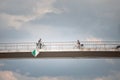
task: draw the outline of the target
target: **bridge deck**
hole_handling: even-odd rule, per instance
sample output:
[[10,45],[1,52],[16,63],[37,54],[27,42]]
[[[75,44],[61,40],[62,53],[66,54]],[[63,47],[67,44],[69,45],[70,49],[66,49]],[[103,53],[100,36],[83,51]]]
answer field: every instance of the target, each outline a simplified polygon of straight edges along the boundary
[[45,52],[40,52],[37,57],[35,57],[30,53],[32,52],[9,52],[5,53],[7,52],[0,53],[0,59],[13,58],[17,59],[24,58],[120,58],[120,51],[58,51],[60,52],[54,51],[48,51],[50,52],[47,51]]
[[[120,41],[81,41],[80,45],[79,46],[78,48],[78,44],[75,42],[51,42],[53,43],[49,42],[43,42],[40,50],[39,46],[34,42],[30,43],[0,43],[0,59],[9,58],[67,58],[65,57],[70,58],[80,57],[85,58],[103,58],[101,57],[110,58],[119,58],[120,56]],[[34,49],[37,49],[39,51],[39,55],[36,57],[35,57],[31,54]]]

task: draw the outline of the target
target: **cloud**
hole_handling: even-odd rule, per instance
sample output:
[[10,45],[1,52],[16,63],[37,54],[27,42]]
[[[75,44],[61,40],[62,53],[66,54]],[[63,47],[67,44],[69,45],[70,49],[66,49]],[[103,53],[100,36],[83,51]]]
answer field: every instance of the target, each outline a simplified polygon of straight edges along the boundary
[[[120,39],[119,35],[120,33],[120,12],[119,3],[120,1],[116,0],[89,0],[91,1],[85,0],[74,0],[76,1],[70,0],[24,0],[0,0],[0,26],[0,30],[4,32],[2,33],[1,31],[0,33],[2,36],[7,33],[5,32],[9,32],[12,33],[9,31],[7,31],[8,27],[11,29],[12,26],[12,30],[17,29],[22,32],[24,32],[28,31],[31,37],[30,38],[39,34],[39,36],[43,36],[50,37],[52,40],[53,38],[57,39],[61,37],[62,38],[58,40],[63,40],[63,36],[64,36],[64,40],[78,40],[76,39],[84,40],[88,39],[93,40],[118,40]],[[30,26],[26,28],[26,25],[29,25],[30,23]],[[7,28],[3,29],[5,30],[1,29],[1,28],[7,27]],[[30,28],[34,30],[34,32],[29,29]],[[37,29],[33,29],[36,28],[36,25],[38,25]],[[17,36],[21,36],[19,35],[15,34]],[[91,37],[88,36],[93,36],[93,38]],[[21,30],[19,29],[24,28]],[[9,35],[6,36],[9,37]],[[35,35],[34,33],[35,31]],[[54,35],[53,33],[54,31]]]
[[8,71],[0,71],[0,80],[17,80],[17,79],[13,73],[14,72]]
[[9,71],[0,71],[0,80],[74,80],[72,78],[66,77],[51,77],[47,76],[43,77],[33,77],[25,75],[20,74],[15,72]]
[[102,39],[93,37],[90,37],[85,40],[89,41],[102,41]]
[[59,76],[53,77],[49,76],[35,77],[30,76],[21,74],[19,73],[14,72],[10,71],[0,71],[0,80],[119,80],[120,78],[120,72],[116,72],[109,74],[105,76],[97,77],[86,77],[88,76],[84,77],[80,77],[66,76]]
[[13,0],[9,1],[10,0],[4,0],[6,1],[1,1],[0,10],[0,21],[1,21],[5,24],[7,25],[5,26],[10,26],[16,28],[17,28],[21,27],[24,23],[28,22],[37,18],[42,18],[45,14],[49,13],[53,13],[58,14],[62,12],[62,11],[54,7],[53,8],[53,3],[57,0],[33,0],[35,1],[29,0],[25,0],[27,1],[22,0],[18,1],[20,0],[15,0],[17,1]]
[[18,28],[25,22],[29,21],[30,19],[26,17],[22,16],[9,15],[9,14],[2,13],[1,15],[0,13],[0,17],[3,25],[13,27],[17,29]]
[[75,37],[77,33],[80,37],[80,39],[84,37],[93,36],[101,39],[110,40],[112,39],[113,41],[114,39],[119,40],[120,38],[119,36],[120,32],[120,28],[119,24],[120,19],[119,15],[120,16],[119,1],[117,0],[89,0],[91,1],[85,0],[74,0],[76,1],[68,0],[59,0],[61,1],[57,1],[55,5],[56,5],[55,7],[61,8],[63,7],[68,10],[69,10],[68,12],[58,15],[60,16],[56,15],[49,14],[43,19],[39,20],[35,20],[34,23],[43,24],[43,25],[46,24],[57,27],[61,27],[62,28],[66,27],[68,30],[69,31],[71,27],[75,29],[76,29],[75,34],[73,31]]

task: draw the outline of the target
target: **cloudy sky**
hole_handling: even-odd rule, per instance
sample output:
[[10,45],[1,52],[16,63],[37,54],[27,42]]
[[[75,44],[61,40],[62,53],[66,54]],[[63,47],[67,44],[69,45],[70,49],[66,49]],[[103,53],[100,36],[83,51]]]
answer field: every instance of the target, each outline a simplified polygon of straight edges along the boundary
[[[42,38],[44,42],[45,41],[76,41],[77,39],[82,40],[120,40],[120,35],[119,37],[120,31],[120,0],[0,0],[0,42],[23,42],[32,41],[32,42],[36,41],[40,38]],[[0,80],[34,80],[119,80],[120,78],[120,59],[46,59],[23,59],[17,60],[11,59],[13,60],[0,60]]]

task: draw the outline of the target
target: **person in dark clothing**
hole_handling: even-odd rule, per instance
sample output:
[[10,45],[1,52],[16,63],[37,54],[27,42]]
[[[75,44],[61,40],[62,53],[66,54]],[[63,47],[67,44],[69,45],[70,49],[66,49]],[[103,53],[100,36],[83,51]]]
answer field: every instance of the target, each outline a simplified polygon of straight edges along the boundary
[[77,40],[77,48],[80,49],[80,42],[81,41]]
[[42,47],[42,41],[41,37],[38,41],[38,48],[41,49]]

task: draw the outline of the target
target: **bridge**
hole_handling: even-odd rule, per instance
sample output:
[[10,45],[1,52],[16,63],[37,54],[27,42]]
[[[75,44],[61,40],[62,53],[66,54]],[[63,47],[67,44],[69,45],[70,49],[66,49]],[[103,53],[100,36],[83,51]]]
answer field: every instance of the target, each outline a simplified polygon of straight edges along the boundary
[[[0,59],[13,58],[17,59],[28,58],[120,58],[120,41],[80,41],[80,43],[79,43],[76,41],[73,41],[69,42],[42,42],[40,47],[37,42],[29,42],[13,43],[0,43]],[[32,51],[36,49],[39,53],[36,57],[32,55]]]

